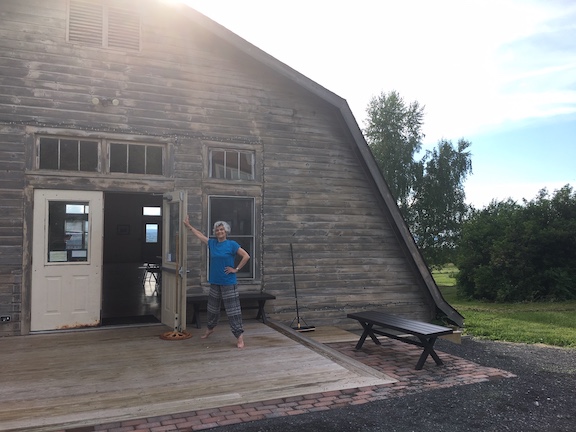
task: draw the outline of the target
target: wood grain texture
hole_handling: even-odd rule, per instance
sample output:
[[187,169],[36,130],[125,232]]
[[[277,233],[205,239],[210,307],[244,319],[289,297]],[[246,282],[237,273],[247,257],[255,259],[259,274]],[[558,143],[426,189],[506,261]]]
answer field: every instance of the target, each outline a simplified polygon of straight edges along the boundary
[[341,389],[381,384],[395,381],[344,356],[339,361],[330,350],[330,357],[319,347],[308,347],[263,324],[252,322],[245,325],[246,349],[238,349],[225,321],[209,339],[202,340],[198,330],[190,340],[164,341],[158,335],[170,330],[162,326],[155,326],[28,336],[3,339],[0,360],[3,366],[0,378],[0,431],[22,429],[31,432],[70,428],[93,424],[205,409]]
[[[142,42],[140,51],[102,49],[66,42],[66,0],[22,0],[3,3],[0,37],[0,179],[2,201],[7,210],[0,218],[0,312],[14,309],[29,317],[29,306],[21,299],[30,297],[32,288],[26,277],[15,280],[15,275],[28,275],[32,272],[29,256],[33,233],[25,227],[30,223],[34,188],[89,190],[159,194],[178,189],[188,190],[188,211],[195,226],[207,227],[209,194],[255,198],[255,245],[251,262],[256,268],[255,280],[241,281],[254,289],[264,289],[278,297],[266,308],[271,317],[283,321],[295,313],[289,245],[294,243],[297,284],[303,307],[320,323],[346,322],[346,311],[367,309],[375,304],[388,306],[393,314],[407,310],[412,318],[428,320],[437,312],[423,277],[427,270],[421,260],[410,251],[357,144],[339,109],[309,88],[296,73],[281,74],[207,29],[211,26],[199,24],[196,14],[183,8],[174,10],[159,1],[123,0],[114,3],[142,13]],[[100,173],[58,173],[35,170],[35,138],[41,134],[134,142],[159,143],[166,146],[166,175],[153,177]],[[256,152],[255,182],[227,182],[207,178],[208,147],[215,146]],[[206,255],[192,239],[188,247],[189,287],[206,285]],[[17,334],[26,327],[17,322],[0,326],[0,336]],[[118,106],[93,105],[92,97],[119,99]],[[22,220],[22,228],[13,224],[13,219]]]

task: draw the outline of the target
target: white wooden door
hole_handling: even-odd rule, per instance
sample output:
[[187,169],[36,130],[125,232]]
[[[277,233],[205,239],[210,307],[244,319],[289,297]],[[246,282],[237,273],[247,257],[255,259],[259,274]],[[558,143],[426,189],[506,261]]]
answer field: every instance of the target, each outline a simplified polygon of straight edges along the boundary
[[175,191],[164,194],[163,215],[163,229],[162,272],[161,287],[162,297],[161,322],[179,332],[186,329],[186,293],[187,233],[183,224],[187,209],[187,195],[185,191]]
[[31,331],[38,331],[96,326],[100,324],[103,221],[103,192],[86,191],[34,190],[34,207],[32,261],[31,314]]

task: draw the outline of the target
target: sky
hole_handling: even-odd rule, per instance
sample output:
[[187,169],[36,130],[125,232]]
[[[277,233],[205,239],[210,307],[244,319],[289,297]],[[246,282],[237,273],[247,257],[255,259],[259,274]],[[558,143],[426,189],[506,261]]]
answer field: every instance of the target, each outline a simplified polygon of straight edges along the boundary
[[366,110],[370,100],[384,92],[397,91],[407,103],[415,101],[424,106],[423,151],[433,149],[442,138],[455,144],[461,137],[471,142],[473,172],[465,181],[466,202],[481,209],[492,201],[534,199],[541,189],[546,188],[550,194],[567,184],[576,189],[576,3],[572,0],[433,0],[180,0],[347,101],[361,129],[366,128]]

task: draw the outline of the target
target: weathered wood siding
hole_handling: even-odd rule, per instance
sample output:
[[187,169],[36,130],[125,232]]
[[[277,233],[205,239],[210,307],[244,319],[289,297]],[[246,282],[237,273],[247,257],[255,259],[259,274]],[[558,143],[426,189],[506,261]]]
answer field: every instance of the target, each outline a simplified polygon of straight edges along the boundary
[[[0,214],[0,315],[11,317],[11,321],[6,323],[0,323],[0,336],[15,334],[19,334],[22,314],[22,274],[23,252],[22,242],[23,238],[23,200],[24,180],[23,176],[24,166],[24,146],[22,145],[23,127],[0,124],[0,200],[2,207]],[[4,98],[0,90],[0,101]],[[2,68],[0,60],[0,69]]]
[[294,98],[284,97],[277,102],[294,107],[294,116],[286,118],[293,125],[288,136],[283,128],[272,132],[265,145],[264,230],[264,283],[267,290],[277,296],[274,306],[279,319],[283,321],[294,318],[294,286],[290,248],[292,242],[295,278],[301,316],[313,324],[346,324],[346,313],[364,308],[385,307],[393,311],[422,318],[430,316],[429,301],[391,227],[376,190],[353,149],[354,145],[342,126],[339,115],[314,104],[314,100],[296,93]]
[[[35,187],[160,193],[176,189],[187,189],[191,222],[200,227],[206,226],[208,194],[255,197],[257,229],[255,261],[259,272],[253,282],[242,284],[242,289],[264,289],[278,296],[268,307],[271,317],[286,322],[295,317],[294,289],[290,252],[293,243],[296,279],[301,315],[315,324],[346,323],[346,313],[368,307],[384,307],[416,317],[430,318],[434,310],[432,300],[392,227],[387,211],[336,108],[223,41],[190,18],[197,14],[152,0],[116,0],[114,6],[125,6],[142,15],[141,51],[121,51],[71,44],[66,41],[67,0],[4,0],[0,5],[0,177],[3,211],[0,215],[0,313],[9,312],[13,318],[12,324],[0,324],[0,335],[19,334],[29,316],[32,191]],[[137,178],[120,175],[39,175],[33,171],[34,134],[47,131],[66,135],[167,143],[171,168],[166,179]],[[250,183],[207,180],[205,147],[211,143],[254,149],[257,155],[257,180]],[[193,240],[189,240],[190,287],[205,282],[205,251]],[[118,98],[119,106],[92,105],[91,98]]]

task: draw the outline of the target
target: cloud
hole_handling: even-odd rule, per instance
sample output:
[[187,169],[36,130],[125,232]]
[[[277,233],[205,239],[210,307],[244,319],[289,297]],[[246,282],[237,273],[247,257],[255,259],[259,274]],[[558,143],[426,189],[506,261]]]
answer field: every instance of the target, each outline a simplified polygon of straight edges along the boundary
[[347,100],[362,127],[369,99],[384,91],[397,90],[408,101],[416,100],[426,107],[424,131],[428,141],[436,142],[441,138],[456,139],[499,128],[511,122],[576,112],[576,5],[569,1],[489,0],[463,2],[459,0],[415,0],[403,2],[331,0],[293,0],[288,7],[282,3],[259,0],[189,0],[188,3],[259,47]]
[[[488,204],[492,198],[532,199],[546,185],[551,191],[566,184],[554,181],[563,178],[573,178],[573,170],[566,155],[574,140],[570,122],[558,119],[573,119],[576,113],[576,2],[572,0],[417,0],[395,1],[373,0],[294,0],[287,2],[264,0],[188,0],[190,5],[291,67],[347,100],[360,126],[364,126],[366,108],[371,98],[394,89],[408,102],[417,101],[425,107],[424,149],[430,148],[443,138],[456,142],[460,138],[471,139],[475,174],[466,181],[467,198],[478,206]],[[538,147],[554,148],[559,156],[544,170],[541,164],[529,171],[518,163],[529,144]],[[536,152],[529,157],[537,164],[544,158]],[[518,153],[511,155],[505,151],[513,147]],[[522,181],[526,171],[531,176],[526,183]],[[552,125],[543,134],[541,126]]]
[[[454,131],[469,134],[480,131],[492,130],[511,122],[522,121],[532,118],[550,117],[576,112],[576,17],[576,9],[573,4],[570,8],[559,7],[559,2],[528,2],[517,4],[518,9],[508,11],[509,26],[512,30],[507,30],[489,25],[484,29],[498,35],[489,42],[490,50],[481,55],[481,50],[475,53],[477,68],[467,85],[470,90],[464,94],[471,103],[466,106],[467,117],[462,111],[462,106],[454,108],[447,108],[442,112],[449,113],[447,117],[456,119],[459,125]],[[435,127],[443,123],[439,120]]]
[[[498,202],[510,199],[522,204],[524,198],[528,201],[535,199],[541,189],[546,189],[551,196],[558,190],[570,183],[566,182],[521,182],[507,183],[504,188],[500,182],[474,182],[471,180],[466,183],[466,196],[473,198],[466,201],[478,209],[483,208],[488,205],[494,200]],[[571,184],[572,188],[575,185]]]

